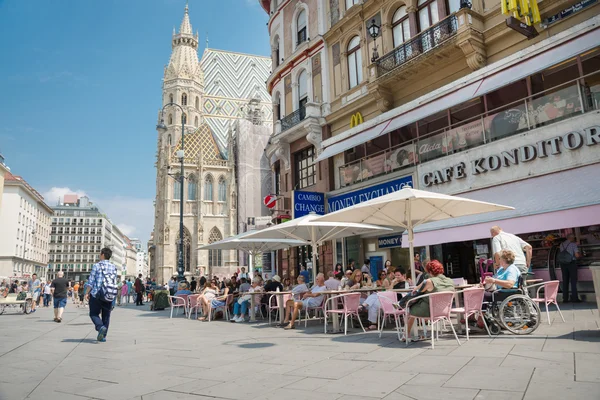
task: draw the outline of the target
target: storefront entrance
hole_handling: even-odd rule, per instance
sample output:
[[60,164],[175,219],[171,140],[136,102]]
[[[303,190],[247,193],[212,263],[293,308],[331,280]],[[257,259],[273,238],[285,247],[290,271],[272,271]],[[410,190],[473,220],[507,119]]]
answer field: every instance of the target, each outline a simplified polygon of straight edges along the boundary
[[471,283],[477,281],[477,274],[475,266],[475,256],[474,241],[465,241],[463,242],[457,242],[442,244],[442,248],[443,260],[439,260],[444,264],[445,275],[451,278],[458,278],[462,277]]

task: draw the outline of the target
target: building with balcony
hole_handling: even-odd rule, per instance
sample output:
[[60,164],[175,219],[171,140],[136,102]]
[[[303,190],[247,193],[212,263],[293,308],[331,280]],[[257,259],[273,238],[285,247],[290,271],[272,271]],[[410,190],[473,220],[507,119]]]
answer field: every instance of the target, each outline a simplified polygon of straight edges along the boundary
[[[176,103],[184,108],[184,114],[177,106],[166,106],[164,115],[159,115],[158,121],[163,120],[168,130],[164,133],[160,133],[157,142],[155,218],[152,238],[148,248],[152,275],[160,282],[167,282],[177,271],[180,239],[183,241],[183,262],[185,274],[228,275],[238,267],[238,257],[235,251],[198,251],[200,246],[237,234],[237,203],[239,190],[247,190],[237,185],[234,144],[230,134],[238,119],[251,116],[253,126],[271,126],[272,116],[271,100],[264,88],[270,66],[269,58],[206,48],[199,60],[198,53],[198,35],[193,33],[188,7],[186,6],[183,19],[178,32],[173,32],[171,57],[164,73],[162,92],[162,104]],[[183,201],[184,228],[180,238],[180,208]],[[184,180],[179,179],[181,161],[180,150],[183,150]],[[264,146],[257,151],[262,156]]]
[[114,252],[110,261],[122,272],[126,266],[125,237],[116,225],[93,203],[86,196],[80,197],[75,194],[67,194],[57,205],[52,207],[53,211],[50,236],[49,257],[48,269],[50,278],[55,277],[57,271],[63,271],[69,280],[87,280],[93,264],[99,261],[99,255],[102,248],[108,247]]
[[[293,208],[299,203],[292,200],[303,192],[318,193],[322,196],[328,190],[329,174],[328,163],[314,163],[320,151],[326,124],[325,116],[329,113],[330,94],[329,89],[330,59],[328,46],[324,39],[328,26],[326,8],[323,0],[258,1],[269,15],[268,27],[271,44],[272,71],[267,80],[267,89],[273,101],[274,128],[265,150],[272,171],[273,193],[279,197],[273,212],[274,222],[304,215]],[[288,251],[279,251],[274,259],[279,272],[292,277],[297,276],[301,265],[308,266],[313,262],[310,247],[301,247]],[[331,262],[332,252],[327,246],[321,246],[317,260]]]
[[[409,186],[514,206],[514,211],[425,225],[416,232],[414,242],[423,259],[430,257],[443,261],[449,275],[477,280],[479,260],[490,258],[489,228],[495,224],[530,241],[534,249],[533,267],[542,278],[561,278],[555,262],[558,241],[569,233],[575,233],[585,254],[580,261],[580,280],[589,288],[590,273],[586,266],[600,259],[600,243],[596,233],[600,226],[599,165],[600,88],[599,7],[596,2],[576,7],[574,1],[539,3],[543,23],[535,27],[540,34],[530,40],[508,27],[497,3],[489,4],[477,0],[472,3],[436,0],[407,2],[370,0],[361,2],[328,2],[330,19],[324,38],[330,53],[330,113],[325,116],[328,127],[317,162],[327,161],[331,170],[331,190],[326,194],[329,212]],[[391,248],[377,238],[355,237],[336,242],[335,261],[345,263],[350,259],[371,258],[372,265],[379,266],[389,259],[393,265],[409,266],[406,236],[401,247]],[[382,28],[375,41],[366,33],[373,21]],[[381,57],[372,57],[375,45]],[[344,6],[346,15],[338,14]]]
[[3,180],[2,203],[0,210],[0,276],[5,277],[17,276],[26,278],[36,272],[39,277],[45,277],[49,260],[50,219],[52,215],[52,210],[45,202],[43,197],[21,177],[14,175],[5,169]]

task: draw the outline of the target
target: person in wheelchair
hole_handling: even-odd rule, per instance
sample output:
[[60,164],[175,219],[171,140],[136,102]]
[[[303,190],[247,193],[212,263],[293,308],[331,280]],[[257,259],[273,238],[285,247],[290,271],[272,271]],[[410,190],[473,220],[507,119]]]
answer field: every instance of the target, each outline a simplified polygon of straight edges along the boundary
[[515,290],[518,290],[518,285],[520,274],[520,270],[514,265],[515,255],[511,250],[501,250],[499,253],[499,262],[500,266],[492,277],[486,277],[484,283],[486,290],[484,294],[484,302],[488,302],[497,301],[515,293]]

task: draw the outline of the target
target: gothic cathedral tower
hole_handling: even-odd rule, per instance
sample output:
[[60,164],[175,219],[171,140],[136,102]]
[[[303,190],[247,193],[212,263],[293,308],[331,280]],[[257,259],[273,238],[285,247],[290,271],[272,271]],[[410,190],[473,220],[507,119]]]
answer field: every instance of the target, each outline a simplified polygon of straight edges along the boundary
[[[164,73],[162,92],[162,103],[165,113],[159,113],[159,120],[163,119],[168,129],[164,134],[159,134],[156,166],[157,170],[154,231],[149,246],[151,261],[151,275],[161,283],[166,282],[177,270],[180,210],[180,202],[184,201],[184,267],[187,275],[229,274],[230,266],[237,265],[237,254],[232,251],[198,251],[199,246],[235,234],[235,185],[234,168],[211,128],[206,122],[203,110],[204,75],[198,56],[198,34],[193,33],[186,4],[183,20],[178,32],[173,32],[171,57]],[[181,147],[181,134],[184,134],[184,197],[180,195],[181,184],[172,177],[180,171],[180,159],[177,155]],[[167,105],[174,102],[184,109],[183,114],[179,107]],[[185,126],[182,133],[182,120]]]

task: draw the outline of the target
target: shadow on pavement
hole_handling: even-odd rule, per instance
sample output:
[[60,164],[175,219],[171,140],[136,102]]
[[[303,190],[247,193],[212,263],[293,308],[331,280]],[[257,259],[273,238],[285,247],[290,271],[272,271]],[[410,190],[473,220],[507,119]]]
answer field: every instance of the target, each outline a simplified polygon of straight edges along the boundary
[[271,343],[266,343],[262,342],[264,343],[249,343],[239,344],[238,347],[248,349],[252,349],[265,348],[275,346],[275,344]]
[[65,343],[96,343],[98,342],[94,339],[90,338],[87,338],[83,339],[63,339],[62,342]]

